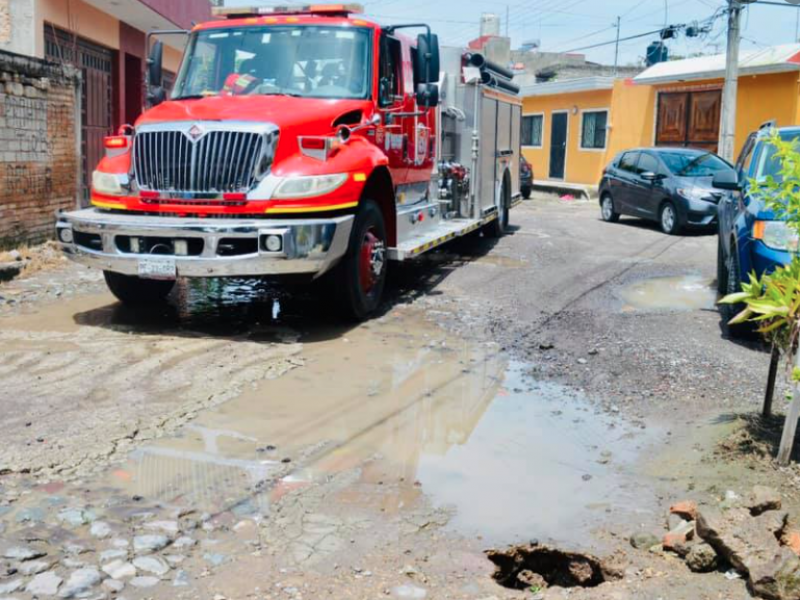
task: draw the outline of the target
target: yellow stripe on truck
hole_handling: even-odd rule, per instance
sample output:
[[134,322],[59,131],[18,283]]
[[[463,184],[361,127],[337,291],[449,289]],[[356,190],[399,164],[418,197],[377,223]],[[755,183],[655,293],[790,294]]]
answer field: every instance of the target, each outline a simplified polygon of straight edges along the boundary
[[279,208],[273,207],[266,210],[267,213],[298,213],[321,212],[351,208],[358,206],[358,202],[349,203],[334,205],[310,207],[287,207]]

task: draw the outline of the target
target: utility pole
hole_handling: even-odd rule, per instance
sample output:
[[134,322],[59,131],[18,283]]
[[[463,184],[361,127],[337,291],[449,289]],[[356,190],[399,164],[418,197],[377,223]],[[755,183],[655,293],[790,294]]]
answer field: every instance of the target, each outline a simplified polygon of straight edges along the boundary
[[616,35],[615,58],[614,65],[614,77],[617,77],[618,73],[619,48],[620,38],[620,32],[621,18],[619,15],[617,18],[616,30],[617,28]]
[[[721,157],[732,163],[735,158],[735,138],[737,103],[739,66],[739,51],[741,35],[741,24],[742,0],[728,0],[728,26],[727,49],[725,83],[723,88],[722,107],[718,153]],[[752,0],[744,0],[748,3]]]
[[507,3],[506,10],[506,37],[510,37],[509,34],[509,28],[510,22],[509,24],[510,9],[508,4]]

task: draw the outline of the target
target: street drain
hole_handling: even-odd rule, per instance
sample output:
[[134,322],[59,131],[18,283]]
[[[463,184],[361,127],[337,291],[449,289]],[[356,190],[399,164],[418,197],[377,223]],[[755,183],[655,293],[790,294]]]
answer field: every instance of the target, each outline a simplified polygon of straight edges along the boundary
[[541,545],[530,545],[526,546],[515,546],[505,551],[489,550],[486,555],[497,567],[493,577],[502,586],[513,589],[545,588],[549,586],[567,587],[595,587],[606,581],[619,578],[619,573],[606,567],[601,560],[586,554],[567,552]]

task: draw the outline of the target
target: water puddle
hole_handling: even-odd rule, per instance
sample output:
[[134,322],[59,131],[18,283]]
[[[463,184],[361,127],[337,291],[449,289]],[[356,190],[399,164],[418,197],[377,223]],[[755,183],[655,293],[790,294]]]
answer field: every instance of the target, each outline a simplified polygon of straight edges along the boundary
[[583,544],[608,512],[633,504],[634,490],[642,503],[641,491],[626,474],[651,436],[597,412],[590,402],[558,385],[537,383],[526,377],[526,365],[507,362],[494,344],[472,345],[448,336],[417,315],[396,313],[338,338],[305,346],[306,366],[276,380],[258,383],[237,398],[201,415],[177,437],[161,440],[136,451],[128,465],[114,474],[110,484],[123,487],[128,494],[217,514],[226,512],[268,518],[285,495],[307,491],[313,497],[332,480],[346,475],[347,483],[328,494],[331,505],[321,511],[401,513],[427,505],[448,512],[449,529],[497,544],[535,539]]
[[638,310],[649,311],[667,310],[672,311],[687,311],[709,309],[714,309],[717,297],[716,291],[710,281],[700,276],[689,275],[690,276],[656,278],[640,281],[623,288],[620,292],[620,296],[626,304],[624,311]]

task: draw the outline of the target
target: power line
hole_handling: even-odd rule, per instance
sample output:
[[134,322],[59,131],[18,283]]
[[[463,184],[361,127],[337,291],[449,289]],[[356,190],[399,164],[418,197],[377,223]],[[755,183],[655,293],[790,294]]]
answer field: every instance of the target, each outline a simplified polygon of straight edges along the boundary
[[[581,51],[612,45],[617,43],[617,40],[612,40],[610,41],[574,49],[563,51],[566,54]],[[624,42],[660,33],[664,29],[659,29],[623,38],[620,38],[619,43]]]

